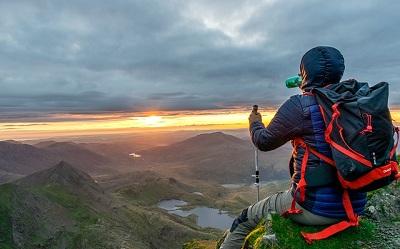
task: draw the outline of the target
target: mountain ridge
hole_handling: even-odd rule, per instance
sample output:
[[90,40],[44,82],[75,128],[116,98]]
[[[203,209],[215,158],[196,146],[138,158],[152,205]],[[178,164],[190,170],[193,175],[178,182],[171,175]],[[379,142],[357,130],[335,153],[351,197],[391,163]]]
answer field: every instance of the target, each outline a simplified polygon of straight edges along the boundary
[[[187,177],[202,180],[208,180],[223,183],[240,183],[252,181],[251,176],[254,170],[254,147],[251,142],[229,135],[219,132],[215,133],[206,133],[166,146],[157,147],[137,152],[141,155],[142,165],[151,165],[164,172],[169,170],[174,170],[180,174]],[[284,147],[277,150],[266,153],[259,153],[259,162],[262,179],[277,179],[287,177],[287,166],[291,150]]]
[[3,173],[18,175],[28,175],[41,170],[49,168],[61,161],[67,161],[75,165],[84,171],[92,174],[105,173],[109,173],[115,170],[110,167],[112,163],[110,160],[103,156],[87,149],[72,142],[61,142],[63,143],[49,141],[40,143],[38,146],[34,145],[4,141],[0,141],[0,169]]
[[0,141],[0,168],[6,171],[11,173],[24,174],[29,174],[34,172],[34,171],[43,169],[55,164],[57,162],[57,158],[53,155],[49,154],[42,150],[31,145],[18,143],[12,143],[4,141]]

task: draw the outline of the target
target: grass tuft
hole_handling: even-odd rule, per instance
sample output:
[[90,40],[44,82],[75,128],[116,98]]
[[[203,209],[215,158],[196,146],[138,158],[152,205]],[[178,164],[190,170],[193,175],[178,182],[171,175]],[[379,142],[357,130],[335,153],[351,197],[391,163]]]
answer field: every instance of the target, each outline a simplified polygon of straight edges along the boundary
[[215,249],[216,245],[216,243],[215,241],[207,240],[203,240],[197,241],[199,240],[196,240],[188,242],[183,245],[182,249]]
[[262,220],[255,229],[246,236],[245,241],[243,248],[248,248],[250,244],[254,248],[263,248],[262,242],[263,236],[264,235],[266,231],[265,222],[266,221]]

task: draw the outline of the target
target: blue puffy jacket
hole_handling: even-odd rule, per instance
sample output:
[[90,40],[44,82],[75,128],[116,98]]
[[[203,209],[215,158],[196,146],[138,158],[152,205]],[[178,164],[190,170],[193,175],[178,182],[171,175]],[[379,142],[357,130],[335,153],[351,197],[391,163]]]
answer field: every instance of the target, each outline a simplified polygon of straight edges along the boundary
[[[290,97],[286,102],[281,105],[276,114],[266,128],[262,122],[255,122],[250,125],[250,130],[253,143],[262,151],[269,151],[279,147],[289,141],[299,137],[304,139],[305,143],[314,148],[326,156],[331,157],[331,150],[324,137],[325,126],[317,103],[314,96],[309,93],[312,88],[339,83],[344,71],[344,61],[343,57],[339,51],[331,47],[316,47],[305,54],[302,59],[300,69],[303,80],[301,87],[303,94]],[[335,170],[330,166],[312,154],[310,154],[305,177],[307,184],[305,201],[301,203],[297,201],[302,207],[315,214],[327,217],[336,218],[345,218],[346,214],[342,204],[342,190],[337,180]],[[305,152],[302,147],[298,147],[293,153],[290,165],[293,189],[295,189],[301,177],[301,163]],[[366,193],[351,191],[350,196],[354,211],[359,214],[363,213],[366,202]]]

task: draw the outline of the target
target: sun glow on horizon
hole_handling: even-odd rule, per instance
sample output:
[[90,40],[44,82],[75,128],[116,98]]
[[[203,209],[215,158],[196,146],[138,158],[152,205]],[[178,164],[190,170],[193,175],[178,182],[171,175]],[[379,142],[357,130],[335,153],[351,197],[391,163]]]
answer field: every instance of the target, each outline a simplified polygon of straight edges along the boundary
[[144,126],[153,127],[161,127],[163,123],[162,117],[158,116],[150,116],[146,117],[142,117],[141,119],[143,122]]
[[[19,140],[30,139],[38,139],[51,137],[89,135],[141,131],[149,129],[163,131],[186,130],[190,129],[195,130],[230,129],[239,129],[248,127],[248,120],[249,110],[216,110],[179,112],[160,112],[127,114],[91,115],[87,116],[81,115],[70,115],[62,114],[63,120],[58,120],[59,116],[54,119],[58,121],[27,122],[6,122],[0,123],[0,140],[13,139]],[[275,110],[260,110],[263,116],[263,123],[268,124],[276,112]],[[395,125],[399,125],[400,115],[400,110],[392,110],[392,117],[395,121]]]
[[[134,113],[130,115],[122,114],[77,115],[67,114],[55,115],[52,120],[37,122],[20,122],[0,123],[0,140],[11,139],[21,140],[26,139],[36,139],[60,136],[104,134],[108,133],[131,132],[149,129],[168,131],[191,129],[197,130],[218,129],[238,129],[247,127],[249,111],[239,110],[205,110],[203,111],[163,112],[139,113]],[[267,110],[263,112],[264,122],[268,122],[275,112],[274,110]]]

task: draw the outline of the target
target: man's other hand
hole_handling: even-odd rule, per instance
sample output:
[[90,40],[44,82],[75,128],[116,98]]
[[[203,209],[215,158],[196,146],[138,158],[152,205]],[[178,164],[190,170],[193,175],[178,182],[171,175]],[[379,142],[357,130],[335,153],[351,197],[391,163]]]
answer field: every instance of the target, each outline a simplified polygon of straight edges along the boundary
[[249,124],[251,124],[258,121],[261,122],[262,122],[262,115],[258,112],[251,112],[250,116],[249,117]]

